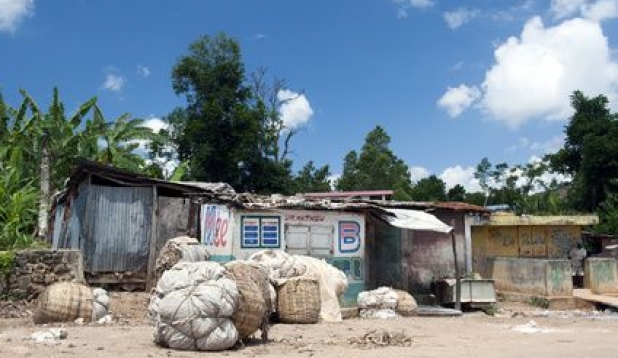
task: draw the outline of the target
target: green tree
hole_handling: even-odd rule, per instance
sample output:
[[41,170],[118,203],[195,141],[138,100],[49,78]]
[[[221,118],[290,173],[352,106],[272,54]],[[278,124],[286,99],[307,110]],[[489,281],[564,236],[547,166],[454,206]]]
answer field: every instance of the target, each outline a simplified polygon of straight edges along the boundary
[[354,151],[349,152],[344,159],[343,173],[336,186],[338,190],[372,190],[387,189],[394,190],[394,199],[399,200],[412,200],[411,182],[409,170],[407,165],[393,153],[389,146],[391,138],[381,126],[378,126],[367,134],[364,144],[359,155]]
[[173,70],[173,87],[177,95],[185,95],[187,102],[186,108],[178,108],[168,116],[170,129],[167,133],[178,153],[178,159],[189,163],[188,177],[197,180],[215,182],[220,181],[229,183],[238,190],[264,193],[289,192],[291,181],[291,162],[275,143],[281,139],[280,135],[284,129],[272,108],[247,83],[239,45],[235,40],[222,33],[213,37],[204,36],[189,46],[189,53],[179,59]]
[[553,170],[573,176],[572,188],[570,194],[574,208],[586,211],[594,211],[606,198],[608,194],[617,191],[613,180],[618,177],[618,126],[617,115],[610,112],[607,96],[601,95],[591,98],[585,96],[581,91],[575,91],[571,97],[571,103],[575,112],[565,128],[566,139],[564,147],[554,154],[548,157]]
[[446,198],[446,187],[444,182],[439,178],[435,175],[431,175],[418,181],[414,186],[412,191],[414,200],[421,201],[444,201]]
[[460,184],[455,185],[455,186],[448,190],[447,195],[447,201],[463,202],[465,201],[466,193],[466,192],[465,188]]
[[331,174],[328,164],[319,168],[316,168],[313,161],[309,161],[297,174],[294,179],[294,191],[299,193],[331,191],[331,186],[329,179]]

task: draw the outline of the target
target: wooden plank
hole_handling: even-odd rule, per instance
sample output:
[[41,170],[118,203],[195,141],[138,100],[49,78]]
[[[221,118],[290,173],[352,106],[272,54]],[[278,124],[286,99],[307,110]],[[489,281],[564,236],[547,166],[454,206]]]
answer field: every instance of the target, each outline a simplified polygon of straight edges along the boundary
[[156,261],[157,233],[157,228],[158,224],[157,220],[158,208],[158,196],[157,189],[156,185],[153,185],[152,216],[151,225],[149,254],[148,261],[147,275],[146,290],[149,291],[153,288],[154,284],[155,270]]

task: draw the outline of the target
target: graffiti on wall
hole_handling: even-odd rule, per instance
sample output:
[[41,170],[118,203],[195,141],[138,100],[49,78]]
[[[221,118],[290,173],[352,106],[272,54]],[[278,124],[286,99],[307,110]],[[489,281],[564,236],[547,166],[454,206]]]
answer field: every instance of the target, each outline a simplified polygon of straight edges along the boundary
[[577,239],[573,232],[564,227],[554,227],[549,230],[549,250],[549,256],[553,258],[564,258],[568,257],[568,254]]
[[361,227],[359,223],[355,221],[339,221],[339,231],[338,246],[339,252],[345,254],[358,252],[361,247]]
[[538,228],[520,228],[520,256],[525,257],[546,257],[546,249],[545,230]]
[[226,206],[214,205],[202,205],[201,210],[201,239],[202,243],[208,246],[220,247],[224,247],[228,244],[227,236],[230,223],[230,219],[231,215],[229,210]]

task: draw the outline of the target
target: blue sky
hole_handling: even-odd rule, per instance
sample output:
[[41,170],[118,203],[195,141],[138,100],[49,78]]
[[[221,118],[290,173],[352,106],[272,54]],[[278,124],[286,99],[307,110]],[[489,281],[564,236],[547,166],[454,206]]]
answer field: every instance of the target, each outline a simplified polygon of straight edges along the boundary
[[281,97],[303,93],[282,110],[287,120],[300,130],[291,143],[296,170],[309,160],[330,165],[334,175],[341,173],[342,159],[348,151],[360,148],[367,132],[381,124],[392,137],[392,150],[410,166],[414,179],[436,173],[451,186],[459,182],[471,189],[477,188],[471,173],[484,156],[493,162],[524,163],[562,146],[564,124],[571,113],[567,95],[579,88],[589,95],[606,94],[615,110],[618,102],[618,0],[479,0],[475,1],[431,0],[246,1],[177,0],[173,1],[71,0],[0,0],[0,89],[8,102],[16,106],[20,101],[19,88],[27,89],[44,107],[48,104],[53,86],[58,86],[69,110],[95,95],[108,119],[126,112],[149,119],[154,128],[162,124],[158,120],[184,101],[171,90],[171,70],[177,59],[187,51],[187,46],[201,35],[225,32],[240,42],[247,73],[266,66],[271,74],[286,80],[288,88]]

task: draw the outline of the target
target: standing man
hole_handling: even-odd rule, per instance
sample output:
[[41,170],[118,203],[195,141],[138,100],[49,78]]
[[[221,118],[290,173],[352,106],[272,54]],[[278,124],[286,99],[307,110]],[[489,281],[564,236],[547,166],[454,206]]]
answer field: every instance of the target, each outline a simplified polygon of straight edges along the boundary
[[584,269],[583,262],[587,255],[587,251],[583,248],[581,243],[577,243],[576,247],[572,248],[569,253],[569,257],[571,261],[572,272],[573,278],[573,284],[574,288],[583,288],[583,283]]

